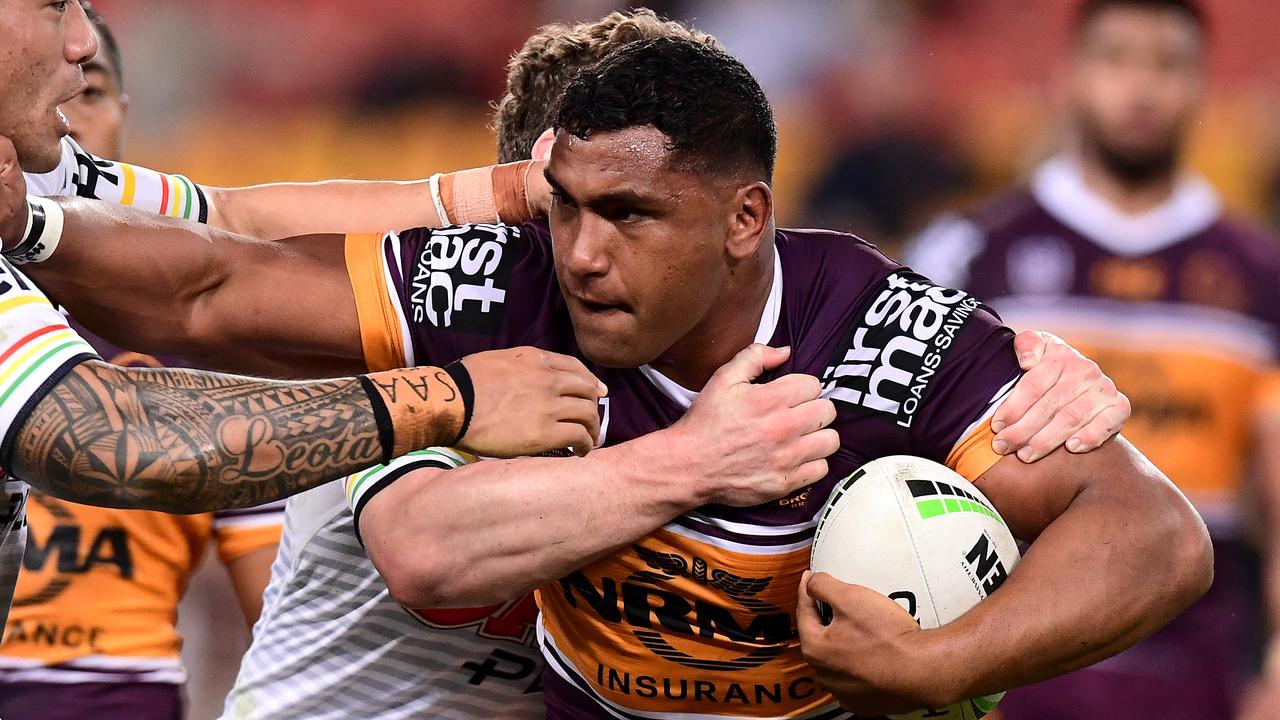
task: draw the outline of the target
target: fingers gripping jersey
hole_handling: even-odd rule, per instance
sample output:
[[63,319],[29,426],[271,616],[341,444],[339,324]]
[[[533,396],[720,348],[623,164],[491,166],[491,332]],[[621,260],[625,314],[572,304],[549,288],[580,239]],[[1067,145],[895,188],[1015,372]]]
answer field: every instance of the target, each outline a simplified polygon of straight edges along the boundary
[[[16,435],[35,405],[76,364],[96,356],[92,348],[69,327],[65,319],[30,281],[6,261],[0,259],[0,439],[0,465],[7,466],[11,458]],[[5,474],[0,507],[0,622],[7,616],[21,562],[26,532],[25,508],[27,488],[24,482]]]
[[[829,461],[832,474],[810,488],[778,501],[754,508],[703,507],[540,590],[539,638],[549,669],[543,681],[550,718],[642,717],[845,717],[802,659],[795,629],[796,588],[807,563],[817,513],[835,483],[872,458],[902,453],[934,458],[974,479],[995,463],[987,419],[1019,374],[1009,332],[969,294],[941,288],[891,262],[869,244],[844,234],[779,230],[773,287],[755,340],[794,348],[788,362],[762,380],[793,372],[814,374],[837,405],[841,448]],[[529,224],[522,227],[478,226],[349,238],[347,254],[370,366],[407,361],[438,364],[478,351],[527,344],[581,357],[555,276],[546,225]],[[582,359],[611,389],[602,407],[602,441],[609,446],[667,427],[680,418],[695,395],[649,367],[630,370],[602,368]]]
[[206,222],[209,211],[208,201],[202,189],[185,176],[167,174],[126,163],[99,158],[88,153],[68,136],[61,140],[62,156],[59,166],[50,172],[41,174],[25,173],[28,193],[44,197],[75,196],[106,201],[170,217]]
[[452,450],[437,448],[418,452],[290,499],[286,530],[265,597],[264,610],[222,717],[227,720],[344,720],[357,717],[371,720],[495,718],[529,720],[543,716],[540,682],[542,662],[534,643],[535,606],[531,596],[489,607],[466,609],[407,610],[396,603],[358,540],[359,518],[367,502],[393,481],[414,469],[452,469],[472,459]]

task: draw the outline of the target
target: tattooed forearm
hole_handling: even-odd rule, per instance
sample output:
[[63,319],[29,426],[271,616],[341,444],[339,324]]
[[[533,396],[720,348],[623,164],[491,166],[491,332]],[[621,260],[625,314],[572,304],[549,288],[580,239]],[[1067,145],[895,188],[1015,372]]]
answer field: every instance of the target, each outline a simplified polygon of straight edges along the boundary
[[55,496],[90,504],[189,513],[250,506],[289,496],[379,462],[384,448],[369,397],[356,378],[300,383],[278,382],[187,370],[118,368],[95,360],[78,365],[36,406],[15,440],[12,460],[14,475]]

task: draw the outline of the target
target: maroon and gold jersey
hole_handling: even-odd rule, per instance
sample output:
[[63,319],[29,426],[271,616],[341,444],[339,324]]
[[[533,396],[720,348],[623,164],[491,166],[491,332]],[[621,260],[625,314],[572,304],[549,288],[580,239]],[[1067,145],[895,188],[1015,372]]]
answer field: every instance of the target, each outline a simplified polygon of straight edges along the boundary
[[1132,400],[1134,413],[1124,433],[1192,499],[1216,533],[1230,532],[1238,522],[1238,500],[1257,414],[1266,405],[1273,406],[1280,321],[1280,248],[1277,239],[1225,218],[1216,194],[1201,178],[1184,177],[1167,203],[1141,216],[1125,215],[1088,190],[1075,163],[1058,157],[1037,169],[1029,184],[994,201],[969,218],[952,218],[926,232],[908,254],[913,267],[967,290],[994,306],[1013,327],[1052,330],[1093,358]]
[[[787,363],[761,380],[795,372],[816,375],[840,412],[834,426],[843,440],[824,480],[785,499],[749,509],[707,505],[539,590],[539,640],[548,664],[544,685],[550,717],[846,717],[801,658],[794,615],[798,582],[807,565],[817,514],[835,483],[869,460],[892,454],[913,454],[944,462],[973,480],[998,460],[990,449],[989,415],[1019,375],[1009,331],[966,292],[944,289],[890,261],[872,246],[852,236],[820,231],[779,230],[772,288],[755,340],[794,349]],[[366,353],[371,368],[448,363],[468,353],[527,344],[578,357],[611,388],[602,405],[602,444],[614,445],[672,425],[697,396],[650,367],[614,369],[597,366],[580,354],[555,276],[549,232],[543,223],[520,227],[478,226],[348,238],[347,261],[357,299]]]

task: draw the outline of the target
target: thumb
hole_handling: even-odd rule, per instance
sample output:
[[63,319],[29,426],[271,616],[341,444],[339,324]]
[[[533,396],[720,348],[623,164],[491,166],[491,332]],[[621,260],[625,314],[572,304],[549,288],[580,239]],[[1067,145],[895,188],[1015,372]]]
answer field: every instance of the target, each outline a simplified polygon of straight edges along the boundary
[[842,588],[851,587],[825,572],[815,572],[809,574],[806,590],[808,596],[817,602],[821,602],[834,608],[841,601]]
[[802,638],[806,635],[819,630],[826,625],[817,606],[816,602],[808,591],[808,586],[813,575],[811,571],[806,570],[803,574],[798,587],[797,618],[797,626]]
[[1025,371],[1039,364],[1043,358],[1048,345],[1053,337],[1049,334],[1041,331],[1028,330],[1017,333],[1014,340],[1014,347],[1020,367]]
[[727,363],[718,369],[707,384],[707,388],[728,386],[741,383],[748,383],[757,378],[764,372],[778,367],[790,357],[791,347],[773,348],[763,344],[755,343],[744,348]]

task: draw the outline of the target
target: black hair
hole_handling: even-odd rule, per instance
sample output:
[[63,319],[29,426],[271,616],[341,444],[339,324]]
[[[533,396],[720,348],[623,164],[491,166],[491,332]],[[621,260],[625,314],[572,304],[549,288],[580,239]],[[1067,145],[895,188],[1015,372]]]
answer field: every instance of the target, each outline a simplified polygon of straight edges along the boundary
[[86,15],[101,39],[101,52],[105,52],[115,72],[117,82],[123,88],[123,67],[119,45],[116,38],[107,23],[104,17],[86,2],[83,7]]
[[562,98],[554,128],[585,139],[592,133],[651,125],[668,137],[668,148],[677,166],[717,174],[752,172],[771,183],[776,154],[777,134],[772,110],[758,82],[737,59],[705,43],[686,38],[666,37],[635,42],[620,48],[594,66],[582,71],[569,83]]
[[1074,25],[1077,36],[1082,34],[1095,19],[1104,12],[1116,8],[1133,8],[1180,13],[1192,22],[1202,35],[1208,30],[1208,18],[1203,8],[1197,0],[1084,0],[1076,10]]

